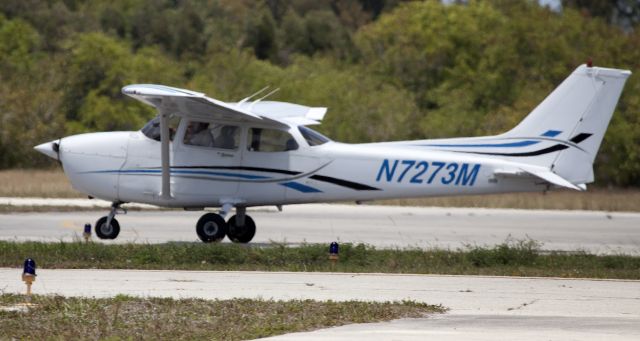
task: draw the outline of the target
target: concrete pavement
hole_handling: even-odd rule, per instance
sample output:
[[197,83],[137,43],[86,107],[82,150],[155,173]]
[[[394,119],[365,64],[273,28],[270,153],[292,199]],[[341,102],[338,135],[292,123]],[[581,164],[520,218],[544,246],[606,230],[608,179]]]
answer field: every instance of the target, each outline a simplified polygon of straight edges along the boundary
[[[420,319],[401,320],[383,323],[345,326],[307,333],[286,335],[274,338],[285,340],[315,340],[319,339],[418,340],[433,337],[443,340],[570,340],[637,340],[640,336],[640,281],[541,278],[379,274],[260,272],[101,270],[53,270],[41,269],[33,289],[36,294],[58,294],[66,296],[83,296],[106,297],[120,294],[144,296],[184,298],[226,299],[238,297],[288,300],[294,299],[390,301],[407,299],[433,304],[441,304],[451,309],[448,313]],[[21,269],[0,269],[0,287],[5,292],[23,292],[25,286],[20,280]]]

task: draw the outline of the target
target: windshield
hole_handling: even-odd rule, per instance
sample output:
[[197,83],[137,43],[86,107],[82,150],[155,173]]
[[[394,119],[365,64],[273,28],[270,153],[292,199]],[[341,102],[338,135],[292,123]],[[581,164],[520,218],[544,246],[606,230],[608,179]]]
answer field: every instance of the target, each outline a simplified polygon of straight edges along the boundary
[[[161,139],[160,119],[157,115],[156,117],[149,121],[145,125],[141,130],[142,133],[149,138],[158,141],[162,140]],[[179,117],[172,115],[169,119],[170,140],[173,141],[174,136],[176,131],[176,129],[179,123]]]
[[300,132],[310,146],[314,146],[321,145],[330,141],[330,139],[319,133],[307,127],[303,126],[299,126],[298,128]]

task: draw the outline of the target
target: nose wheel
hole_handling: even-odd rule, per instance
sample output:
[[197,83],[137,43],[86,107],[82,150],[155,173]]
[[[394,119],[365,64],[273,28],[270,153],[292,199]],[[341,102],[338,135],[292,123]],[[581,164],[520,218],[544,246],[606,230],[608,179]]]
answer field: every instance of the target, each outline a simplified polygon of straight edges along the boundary
[[101,239],[115,239],[118,235],[120,231],[120,226],[117,220],[114,218],[111,219],[110,224],[107,224],[108,216],[104,216],[97,221],[95,225],[95,232],[97,236]]
[[120,202],[113,202],[111,208],[110,212],[108,215],[101,218],[96,222],[95,227],[95,232],[97,236],[101,239],[115,239],[118,235],[120,231],[120,226],[117,220],[114,218],[116,214],[120,213],[122,214],[126,214],[126,210],[120,207],[123,204]]

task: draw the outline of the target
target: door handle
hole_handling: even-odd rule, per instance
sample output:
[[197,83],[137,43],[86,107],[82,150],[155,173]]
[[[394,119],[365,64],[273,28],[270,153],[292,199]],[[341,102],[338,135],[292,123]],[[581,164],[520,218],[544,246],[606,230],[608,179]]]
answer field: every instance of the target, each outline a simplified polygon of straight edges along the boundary
[[222,157],[232,157],[235,155],[233,154],[221,152],[218,152],[217,154]]

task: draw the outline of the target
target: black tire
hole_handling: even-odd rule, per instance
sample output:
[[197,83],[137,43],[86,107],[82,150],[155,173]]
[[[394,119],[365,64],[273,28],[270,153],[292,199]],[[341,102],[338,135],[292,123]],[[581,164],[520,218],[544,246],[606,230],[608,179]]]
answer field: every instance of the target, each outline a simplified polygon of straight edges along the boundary
[[245,218],[245,222],[244,226],[237,226],[236,219],[237,221],[237,217],[235,214],[228,222],[228,230],[227,235],[232,242],[237,243],[248,243],[252,240],[255,235],[256,230],[256,226],[254,220],[250,216],[246,215]]
[[97,236],[101,239],[115,239],[118,235],[120,231],[120,226],[118,222],[115,218],[111,219],[111,223],[109,227],[106,224],[108,217],[104,216],[97,221],[95,225],[95,232]]
[[198,236],[203,242],[208,243],[215,242],[219,242],[224,239],[224,238],[227,233],[227,224],[221,216],[217,214],[213,213],[207,213],[202,216],[198,221],[196,227],[196,231]]

